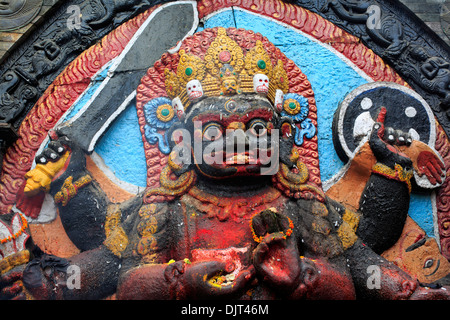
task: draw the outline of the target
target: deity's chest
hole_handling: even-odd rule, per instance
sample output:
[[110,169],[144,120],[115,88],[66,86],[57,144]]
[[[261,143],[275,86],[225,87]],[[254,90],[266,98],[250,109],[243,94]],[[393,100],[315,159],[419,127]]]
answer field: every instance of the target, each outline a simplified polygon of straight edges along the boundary
[[249,246],[252,242],[252,237],[249,224],[250,216],[245,216],[240,218],[230,217],[222,221],[217,218],[219,217],[210,217],[206,214],[193,207],[189,206],[185,208],[186,228],[185,230],[188,243],[189,242],[191,250],[196,249],[223,249],[231,247],[244,247]]
[[203,199],[201,194],[192,193],[195,197],[189,194],[182,197],[180,201],[185,223],[185,239],[187,240],[190,252],[198,252],[198,250],[212,250],[234,248],[246,248],[256,245],[254,240],[250,223],[252,217],[256,214],[266,209],[273,207],[280,211],[286,199],[280,195],[278,191],[270,189],[266,194],[247,198],[242,197],[230,198],[215,198],[210,196],[204,199],[209,201],[200,201]]

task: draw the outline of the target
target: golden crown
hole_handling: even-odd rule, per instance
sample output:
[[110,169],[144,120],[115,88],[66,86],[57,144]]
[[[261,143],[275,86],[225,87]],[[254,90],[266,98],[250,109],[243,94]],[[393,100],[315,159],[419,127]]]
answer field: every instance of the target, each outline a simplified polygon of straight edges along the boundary
[[219,28],[216,37],[207,50],[203,59],[195,55],[188,53],[183,50],[179,50],[179,60],[176,74],[169,69],[165,69],[165,80],[166,92],[173,101],[174,106],[179,112],[183,113],[201,97],[254,93],[265,95],[275,106],[282,103],[282,95],[288,92],[289,86],[287,75],[281,60],[277,61],[276,65],[273,64],[261,41],[257,40],[255,46],[245,54],[243,50],[235,41],[228,37],[225,28]]

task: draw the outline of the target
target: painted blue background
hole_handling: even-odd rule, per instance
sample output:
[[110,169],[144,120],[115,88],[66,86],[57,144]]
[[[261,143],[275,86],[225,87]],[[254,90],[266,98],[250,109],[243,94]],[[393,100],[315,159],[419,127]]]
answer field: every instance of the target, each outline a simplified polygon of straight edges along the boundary
[[[344,164],[337,155],[333,147],[331,125],[334,112],[340,103],[349,92],[368,81],[336,55],[334,51],[303,35],[271,20],[242,11],[230,9],[213,16],[204,21],[204,28],[210,28],[219,26],[251,29],[264,35],[273,43],[307,75],[315,95],[318,112],[318,132],[320,165],[322,181],[327,181],[342,168]],[[146,187],[146,167],[142,139],[139,128],[137,116],[134,105],[130,105],[118,118],[98,143],[95,150],[115,174],[118,179],[140,187]],[[411,199],[410,216],[426,231],[429,236],[434,236],[433,229],[432,206],[429,194],[423,195],[413,194]],[[78,109],[88,99],[80,99]]]

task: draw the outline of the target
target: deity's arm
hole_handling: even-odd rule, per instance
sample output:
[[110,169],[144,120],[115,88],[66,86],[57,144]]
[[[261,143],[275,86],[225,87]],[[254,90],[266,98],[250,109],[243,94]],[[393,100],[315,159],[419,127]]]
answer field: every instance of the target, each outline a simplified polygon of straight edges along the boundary
[[[409,297],[415,289],[417,285],[409,275],[390,262],[380,256],[358,236],[357,231],[361,214],[346,208],[341,204],[331,199],[327,199],[329,206],[329,217],[332,224],[337,231],[344,253],[345,258],[351,272],[355,287],[358,296],[360,295],[377,299],[404,299]],[[376,269],[383,283],[383,290],[372,290],[370,280],[371,272]]]
[[36,167],[25,175],[27,181],[24,189],[25,195],[32,197],[36,194],[44,192],[52,197],[65,230],[72,242],[82,251],[97,248],[105,239],[105,231],[103,227],[106,221],[107,212],[111,202],[100,186],[86,167],[86,154],[74,142],[67,140],[64,136],[50,142],[48,146],[36,158]]
[[[38,252],[23,273],[25,288],[37,299],[45,298],[66,299],[103,298],[114,293],[117,283],[122,258],[121,253],[127,246],[127,235],[121,225],[132,215],[142,203],[140,196],[120,204],[112,204],[101,188],[91,176],[90,172],[86,168],[86,154],[73,143],[62,138],[57,140],[52,141],[44,151],[36,157],[37,166],[26,175],[27,181],[25,191],[30,197],[39,192],[45,192],[52,196],[56,205],[61,221],[70,240],[80,249],[81,253],[68,259],[64,259],[42,253],[39,248],[34,251]],[[64,283],[74,269],[79,275],[80,287],[67,289]],[[96,284],[96,290],[92,290],[92,284]],[[46,268],[53,271],[46,273]]]
[[124,230],[128,235],[128,243],[123,255],[123,264],[118,281],[117,298],[129,300],[138,299],[174,299],[177,292],[173,290],[178,281],[178,276],[184,271],[186,262],[176,256],[174,245],[179,242],[183,242],[176,227],[177,215],[167,203],[142,204]]
[[295,202],[288,203],[285,213],[292,219],[294,227],[294,234],[299,247],[301,272],[300,283],[296,289],[290,293],[290,298],[327,299],[354,299],[355,295],[353,283],[348,267],[344,251],[341,244],[341,240],[337,231],[331,223],[330,217],[331,213],[327,203],[323,203],[316,200],[306,200],[300,199]]
[[431,299],[435,298],[448,299],[448,292],[444,289],[431,289],[420,286],[419,282],[407,273],[391,262],[387,260],[374,251],[357,232],[362,213],[350,210],[339,203],[330,199],[326,199],[329,205],[329,218],[337,232],[343,248],[345,258],[353,279],[357,297],[363,297],[373,299],[385,299],[389,300],[400,299]]
[[[409,298],[417,288],[417,283],[405,272],[379,255],[385,250],[393,246],[400,236],[408,213],[411,188],[412,168],[412,160],[406,155],[399,151],[398,145],[410,143],[406,134],[384,127],[384,119],[387,111],[383,108],[380,112],[376,123],[369,137],[369,144],[377,162],[374,166],[361,196],[358,209],[352,210],[333,200],[327,199],[329,210],[329,218],[338,235],[354,280],[357,293],[367,297],[377,298],[400,299]],[[382,284],[382,289],[373,290],[367,283],[372,269],[379,271],[379,279]]]
[[104,228],[106,237],[102,244],[95,248],[85,251],[66,259],[42,253],[37,253],[35,258],[28,264],[23,273],[23,281],[25,289],[34,299],[100,299],[105,298],[115,293],[119,276],[123,262],[123,254],[128,244],[128,233],[137,215],[137,210],[143,201],[139,198],[135,198],[119,205],[109,205],[107,212]]
[[411,180],[413,176],[413,163],[409,156],[400,151],[400,146],[410,144],[412,140],[407,133],[403,133],[389,128],[384,128],[384,123],[385,110],[381,110],[379,120],[375,125],[369,138],[369,144],[377,162],[373,167],[370,177],[361,195],[358,211],[358,222],[356,228],[356,233],[360,239],[374,251],[379,254],[394,245],[400,236],[408,214],[411,189],[412,189]]
[[[336,201],[327,198],[330,209],[330,221],[337,231],[350,266],[357,290],[369,297],[386,298],[414,298],[423,292],[417,281],[396,266],[380,256],[386,250],[392,247],[401,236],[409,212],[410,193],[412,189],[413,170],[423,179],[427,180],[428,186],[437,186],[443,181],[444,165],[435,151],[423,143],[412,140],[408,133],[384,127],[384,121],[386,114],[386,108],[381,108],[377,121],[374,125],[370,134],[368,143],[376,161],[360,197],[359,206],[347,207]],[[372,290],[366,283],[373,269],[377,271],[382,285],[382,290]],[[446,291],[436,292],[440,294]]]
[[23,273],[23,280],[24,288],[31,299],[44,300],[59,300],[102,299],[114,294],[117,284],[118,275],[120,268],[120,258],[116,257],[106,246],[101,246],[96,249],[85,251],[72,257],[65,259],[45,254],[32,260],[26,267]]

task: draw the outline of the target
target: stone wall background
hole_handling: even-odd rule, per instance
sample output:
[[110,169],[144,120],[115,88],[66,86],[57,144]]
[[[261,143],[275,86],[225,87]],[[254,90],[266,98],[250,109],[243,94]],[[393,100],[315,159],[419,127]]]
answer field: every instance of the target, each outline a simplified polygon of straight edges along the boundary
[[[450,45],[450,0],[399,0],[412,11],[430,27],[430,28]],[[20,43],[20,39],[27,34],[31,32],[38,27],[42,19],[46,19],[44,16],[52,7],[65,0],[44,0],[42,7],[38,15],[34,18],[32,22],[27,25],[16,30],[5,32],[0,32],[0,63],[8,56],[15,43]]]
[[410,10],[414,12],[419,18],[427,24],[430,28],[450,45],[450,0],[400,0],[400,2],[407,6]]
[[0,63],[8,56],[14,44],[19,42],[20,44],[20,39],[27,34],[31,33],[36,28],[40,25],[41,20],[45,19],[44,15],[54,6],[59,2],[65,1],[63,0],[44,0],[40,11],[36,17],[28,24],[18,29],[10,31],[0,31]]

